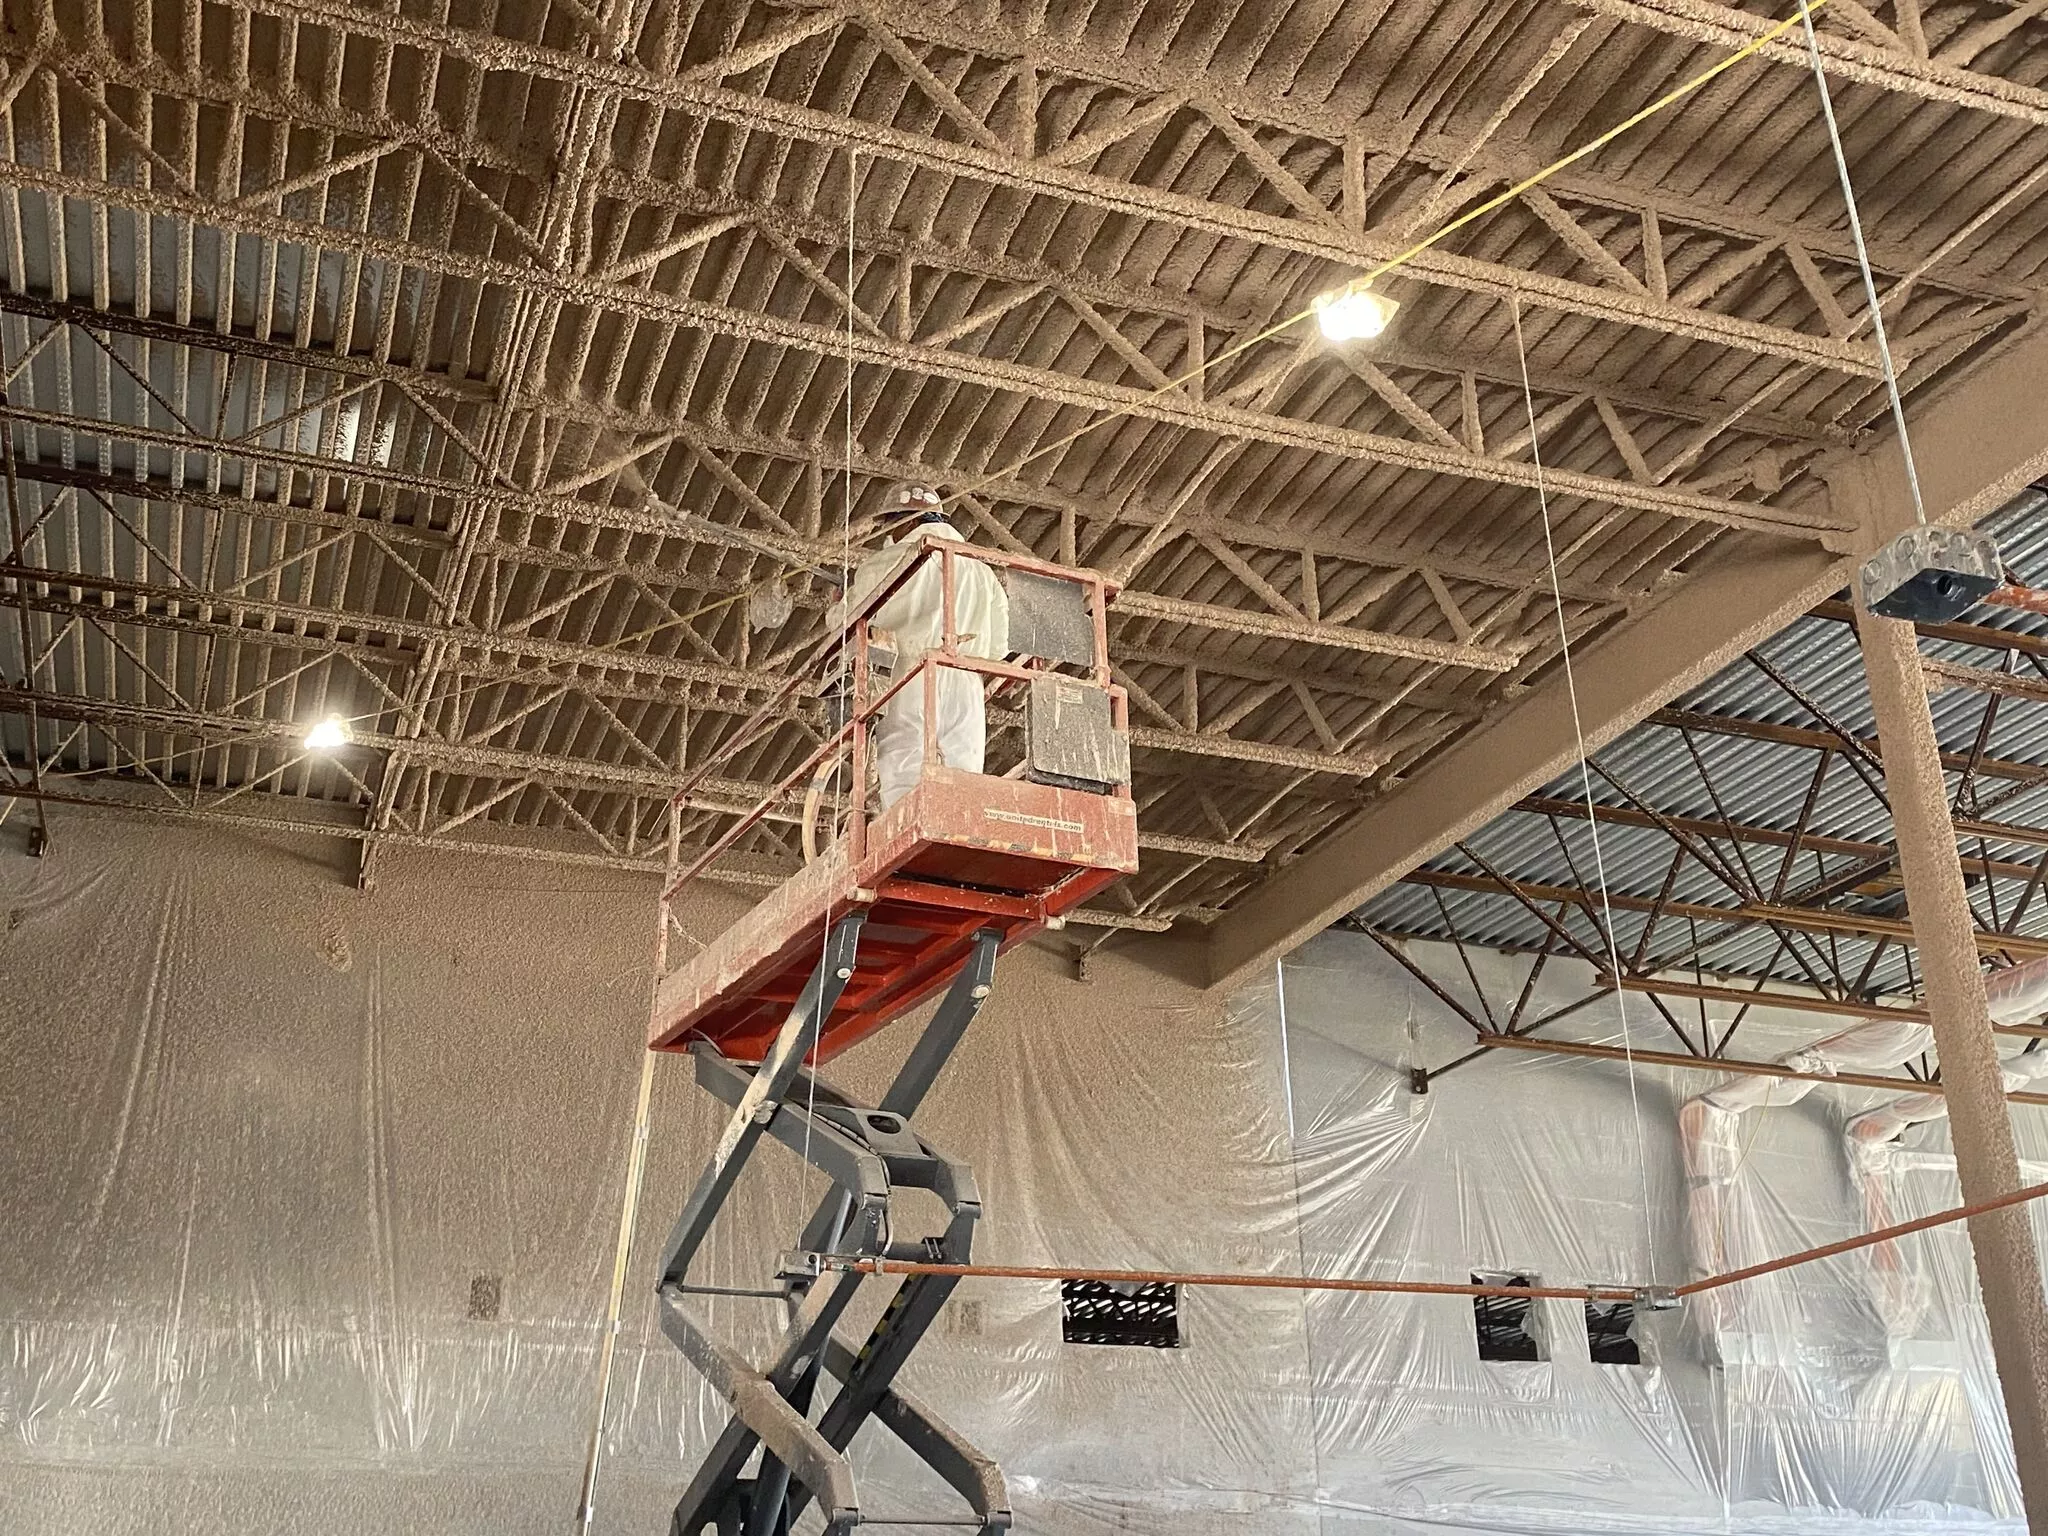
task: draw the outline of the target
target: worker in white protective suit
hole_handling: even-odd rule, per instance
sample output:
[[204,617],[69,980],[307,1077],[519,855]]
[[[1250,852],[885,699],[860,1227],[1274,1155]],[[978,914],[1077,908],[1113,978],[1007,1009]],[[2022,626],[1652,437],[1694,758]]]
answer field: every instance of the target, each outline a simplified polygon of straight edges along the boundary
[[[893,678],[904,677],[944,641],[943,577],[940,558],[933,553],[868,619],[878,644],[894,650]],[[928,536],[963,542],[963,536],[946,521],[938,493],[925,486],[898,486],[885,513],[886,526],[900,531],[857,568],[846,602],[850,611],[894,579],[914,557],[916,548]],[[923,759],[926,688],[921,678],[908,684],[887,701],[871,737],[883,811],[889,808],[920,781]],[[993,569],[979,560],[953,560],[954,622],[960,654],[999,660],[1008,652],[1008,599]],[[950,767],[977,774],[983,771],[986,736],[983,677],[959,668],[938,666],[936,739],[941,760]],[[831,619],[837,624],[845,610],[836,610]]]

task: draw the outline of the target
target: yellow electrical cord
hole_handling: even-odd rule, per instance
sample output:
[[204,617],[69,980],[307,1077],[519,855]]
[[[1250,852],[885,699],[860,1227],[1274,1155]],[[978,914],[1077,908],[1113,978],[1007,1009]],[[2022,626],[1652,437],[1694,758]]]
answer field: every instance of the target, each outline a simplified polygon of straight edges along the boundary
[[[1396,255],[1367,269],[1360,280],[1367,285],[1399,268],[1458,231],[1590,155],[1654,115],[1690,95],[1800,24],[1803,16],[1822,9],[1829,0],[1812,0],[1734,53],[1671,90],[1566,155],[1456,217]],[[1147,401],[1172,393],[1226,361],[1278,335],[1313,315],[1313,307],[1293,314],[1140,397]],[[1104,413],[1070,433],[1036,449],[1010,465],[945,498],[947,504],[1013,476],[1027,465],[1130,413],[1130,407]]]
[[[1547,166],[1462,213],[1396,255],[1369,268],[1362,276],[1367,284],[1394,271],[1463,228],[1595,152],[1644,121],[1695,92],[1801,23],[1801,13],[1796,11],[1738,50]],[[1130,407],[1103,413],[1067,435],[1043,445],[1007,467],[944,497],[947,506],[1012,476],[1035,461],[1130,413]],[[1197,367],[1140,397],[1146,401],[1170,394],[1228,360],[1280,334],[1312,316],[1314,309],[1305,309],[1205,360]],[[627,636],[614,644],[642,640],[745,601],[756,592],[785,578],[779,575]],[[800,569],[816,572],[819,566],[787,554],[777,556]],[[518,675],[473,685],[477,688],[522,681]],[[1810,0],[1806,12],[1822,9],[1830,0]],[[535,668],[535,677],[551,675],[546,668]]]
[[[1686,81],[1552,163],[1462,213],[1396,255],[1367,269],[1361,279],[1368,284],[1394,271],[1463,228],[1594,153],[1654,115],[1694,93],[1801,23],[1801,12],[1795,11],[1734,53]],[[1101,413],[1077,429],[1035,449],[1010,465],[944,497],[941,505],[950,505],[1011,477],[1035,461],[1111,423],[1131,415],[1132,406]],[[1219,365],[1279,335],[1314,315],[1308,307],[1203,361],[1200,365],[1141,396],[1139,403],[1174,393]],[[779,575],[712,602],[681,619],[654,626],[657,631],[727,608],[781,579]],[[1803,8],[1807,14],[1822,9],[1830,0],[1812,0]],[[782,557],[806,571],[818,569],[794,556]]]

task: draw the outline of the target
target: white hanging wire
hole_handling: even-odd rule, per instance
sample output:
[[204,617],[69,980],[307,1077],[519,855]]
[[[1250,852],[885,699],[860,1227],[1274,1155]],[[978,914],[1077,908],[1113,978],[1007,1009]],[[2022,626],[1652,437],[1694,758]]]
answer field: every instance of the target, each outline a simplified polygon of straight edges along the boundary
[[1917,524],[1926,525],[1927,518],[1882,309],[1866,247],[1861,219],[1818,47],[1809,0],[1800,0],[1799,15],[1847,214],[1890,407],[1898,437]]
[[[837,675],[848,689],[848,709],[852,706],[850,661],[851,611],[851,537],[854,452],[853,437],[855,270],[855,209],[857,193],[857,150],[849,148],[846,217],[845,283],[846,317],[843,399],[843,446],[841,588]],[[828,910],[822,929],[819,968],[820,1003],[811,1031],[811,1043],[805,1057],[820,1048],[828,1010],[822,1004],[822,994],[834,979],[823,974],[830,955],[830,940],[835,927]],[[811,1144],[817,1085],[815,1062],[808,1072],[807,1109],[804,1130],[800,1206],[807,1205],[812,1184]],[[863,786],[852,782],[849,770],[848,798],[855,816],[862,815]]]
[[1587,751],[1549,507],[1518,296],[1511,296],[1511,311],[1534,466],[1550,586],[1561,649],[1562,665],[1578,757],[1578,764],[1602,912],[1602,928],[1622,1036],[1638,1150],[1637,1158],[1650,1282],[1657,1283],[1657,1246],[1650,1194],[1647,1146],[1625,993],[1619,984],[1622,976],[1596,806],[1587,763]]
[[[587,1536],[595,1521],[595,1497],[601,1469],[622,1320],[626,1282],[631,1265],[648,1149],[655,1051],[644,1049],[621,1203],[621,1213],[603,1335],[600,1341],[599,1385],[592,1429],[578,1505],[577,1528]],[[661,920],[665,931],[670,917],[666,897],[661,904]]]

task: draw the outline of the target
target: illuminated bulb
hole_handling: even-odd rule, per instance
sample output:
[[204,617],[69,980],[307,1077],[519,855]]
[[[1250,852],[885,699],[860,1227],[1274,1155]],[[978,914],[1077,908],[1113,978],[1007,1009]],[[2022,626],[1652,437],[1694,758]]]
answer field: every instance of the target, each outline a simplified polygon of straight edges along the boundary
[[1360,278],[1352,281],[1313,300],[1311,305],[1324,337],[1333,342],[1370,339],[1383,333],[1391,322],[1399,303],[1371,290],[1368,280]]
[[330,716],[312,725],[303,739],[304,748],[310,752],[331,751],[348,744],[350,737],[346,724],[340,716]]

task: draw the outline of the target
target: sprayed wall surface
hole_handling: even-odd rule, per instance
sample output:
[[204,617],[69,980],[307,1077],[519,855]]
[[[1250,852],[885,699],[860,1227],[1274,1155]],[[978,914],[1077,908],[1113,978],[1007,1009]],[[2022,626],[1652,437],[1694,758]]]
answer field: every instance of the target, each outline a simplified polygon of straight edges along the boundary
[[[67,820],[49,859],[0,858],[0,1333],[0,1527],[99,1536],[195,1531],[558,1533],[568,1529],[594,1407],[594,1375],[647,999],[653,891],[635,879],[506,861],[393,856],[374,896],[348,887],[332,849],[106,820]],[[1572,1303],[1541,1309],[1548,1360],[1484,1364],[1464,1299],[1209,1291],[1184,1298],[1181,1350],[1064,1346],[1052,1286],[1001,1281],[964,1288],[909,1368],[914,1387],[1007,1467],[1023,1531],[1418,1536],[1420,1532],[2018,1530],[2011,1462],[1959,1233],[1916,1239],[1931,1301],[1902,1340],[1872,1308],[1868,1273],[1847,1259],[1759,1284],[1718,1315],[1643,1329],[1652,1364],[1595,1366]],[[1226,1006],[1107,955],[1084,983],[1050,950],[1017,951],[919,1124],[976,1168],[987,1210],[978,1255],[992,1262],[1342,1273],[1434,1280],[1510,1268],[1559,1282],[1676,1279],[1688,1253],[1678,1105],[1714,1079],[1544,1058],[1482,1059],[1412,1096],[1404,1067],[1458,1055],[1470,1034],[1362,938],[1329,934]],[[679,1059],[663,1063],[597,1530],[654,1536],[723,1413],[654,1326],[651,1256],[715,1131],[715,1108]],[[1831,1088],[1758,1122],[1724,1207],[1740,1262],[1847,1234],[1864,1219],[1840,1146],[1841,1122],[1876,1097]],[[823,1188],[788,1154],[768,1148],[717,1231],[696,1279],[758,1285]],[[955,1511],[875,1430],[856,1449],[864,1508],[886,1519]],[[1900,1215],[1954,1203],[1936,1124],[1892,1171]],[[844,1087],[876,1093],[909,1040],[899,1025],[833,1065]],[[712,1301],[714,1320],[758,1358],[775,1320],[762,1301]],[[1748,1024],[1758,1056],[1829,1032],[1818,1020]],[[1511,1001],[1528,962],[1502,957],[1477,979]],[[685,919],[706,940],[737,908],[709,895]],[[1621,1021],[1588,1009],[1576,1037],[1612,1040]],[[1539,989],[1565,1002],[1584,981],[1557,967]],[[1455,957],[1421,959],[1463,987]]]

